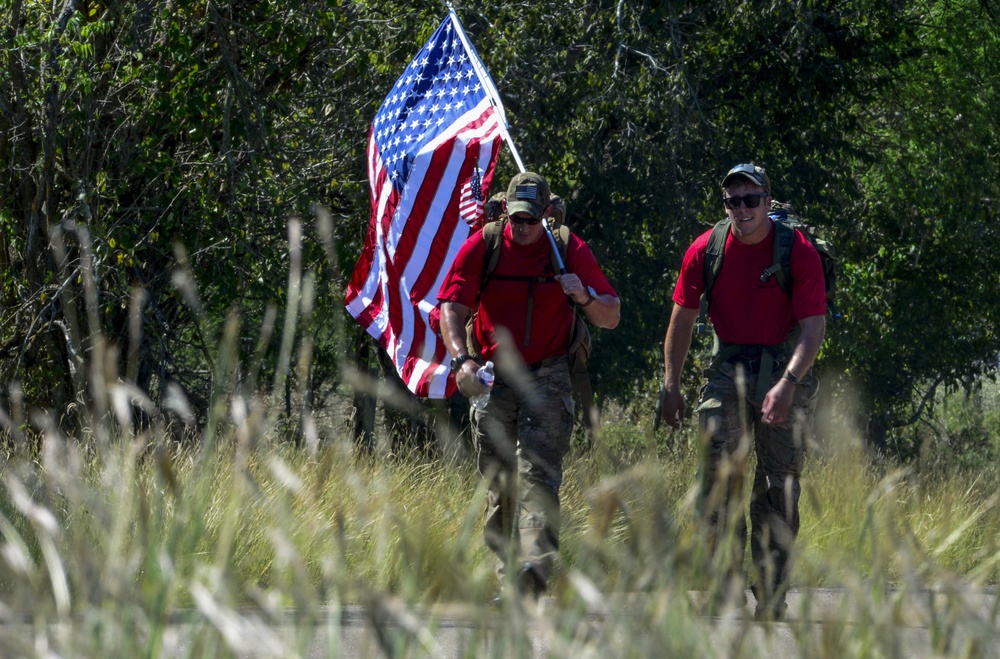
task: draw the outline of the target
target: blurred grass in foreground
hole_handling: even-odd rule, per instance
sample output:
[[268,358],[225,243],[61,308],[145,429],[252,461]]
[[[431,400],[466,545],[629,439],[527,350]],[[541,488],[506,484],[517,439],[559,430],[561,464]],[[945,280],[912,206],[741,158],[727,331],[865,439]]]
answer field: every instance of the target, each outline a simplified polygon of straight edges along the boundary
[[[648,429],[611,422],[592,451],[571,456],[565,484],[562,560],[553,589],[557,603],[538,619],[523,611],[487,606],[495,591],[492,560],[480,542],[482,493],[471,459],[455,462],[420,455],[358,458],[344,437],[329,437],[313,452],[269,440],[266,430],[252,449],[239,441],[246,428],[223,420],[214,425],[218,438],[201,449],[183,448],[155,434],[120,433],[101,447],[95,439],[65,439],[49,427],[35,457],[23,446],[9,452],[0,504],[3,543],[0,567],[0,617],[33,629],[34,645],[15,634],[0,634],[0,654],[38,656],[38,634],[59,654],[78,656],[159,656],[176,652],[172,622],[194,623],[190,656],[239,655],[244,643],[231,637],[233,621],[251,616],[271,643],[255,643],[252,656],[293,656],[349,603],[365,604],[371,611],[457,604],[473,621],[468,656],[530,654],[526,630],[540,625],[555,656],[651,656],[661,654],[712,654],[705,631],[714,619],[698,617],[686,593],[714,587],[700,568],[703,550],[693,523],[690,490],[698,461],[685,433],[673,438],[674,449],[655,451]],[[872,613],[821,648],[803,626],[801,648],[826,656],[889,654],[894,641],[877,610],[893,613],[894,592],[932,587],[961,598],[962,588],[996,582],[1000,531],[995,472],[923,479],[904,469],[875,468],[861,449],[848,447],[810,463],[807,473],[795,587],[844,586],[857,594],[851,605]],[[392,656],[422,656],[429,650],[414,630],[408,644],[390,646]],[[755,657],[759,649],[747,640],[734,654]],[[602,612],[600,625],[587,618],[585,612]],[[290,623],[295,639],[277,637]]]
[[[272,392],[259,393],[236,378],[238,318],[227,321],[214,362],[215,388],[206,421],[188,444],[178,444],[159,423],[158,411],[142,392],[117,378],[118,354],[98,336],[93,337],[88,390],[94,403],[86,433],[66,439],[46,413],[13,409],[1,416],[0,497],[0,656],[158,657],[301,656],[320,638],[333,656],[340,656],[344,607],[360,604],[373,630],[371,656],[437,656],[434,636],[442,616],[463,621],[462,657],[533,656],[541,643],[547,655],[560,657],[767,656],[769,650],[741,619],[703,616],[690,592],[723,589],[703,567],[705,548],[693,523],[691,488],[698,465],[691,430],[653,437],[641,414],[610,414],[592,450],[569,456],[564,487],[561,561],[543,614],[508,601],[498,608],[488,605],[496,591],[492,558],[481,543],[482,488],[471,459],[453,460],[418,454],[358,456],[346,432],[318,427],[310,410],[302,408],[302,448],[293,448],[275,412],[291,369],[306,383],[313,343],[303,340],[294,356],[298,321],[308,328],[314,280],[301,272],[300,227],[290,220],[289,298]],[[906,623],[902,601],[913,593],[934,600],[928,655],[970,654],[997,645],[997,609],[982,619],[975,589],[996,583],[1000,558],[997,468],[919,470],[870,461],[850,429],[838,428],[807,466],[794,587],[841,586],[847,590],[843,614],[817,630],[808,622],[787,625],[803,657],[901,656]],[[198,309],[193,280],[181,266],[174,282]],[[724,620],[734,631],[723,649],[713,646],[709,633]],[[261,331],[257,360],[276,326],[276,311]],[[149,413],[153,423],[140,431],[132,423],[137,407]],[[956,413],[947,432],[956,437],[962,426]],[[797,616],[808,619],[812,604],[806,597]],[[260,366],[249,364],[251,386]]]

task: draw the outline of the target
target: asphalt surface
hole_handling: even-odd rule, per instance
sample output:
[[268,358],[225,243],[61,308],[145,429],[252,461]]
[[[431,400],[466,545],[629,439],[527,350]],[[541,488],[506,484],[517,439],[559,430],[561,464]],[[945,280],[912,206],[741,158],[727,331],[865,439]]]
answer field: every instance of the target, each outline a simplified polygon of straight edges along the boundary
[[[789,658],[828,654],[832,635],[865,655],[865,635],[880,634],[892,638],[889,655],[909,658],[951,656],[1000,657],[1000,617],[994,592],[971,590],[956,595],[940,591],[921,590],[904,594],[899,591],[868,592],[842,589],[795,590],[789,592],[787,619],[776,624],[753,621],[754,597],[747,591],[748,606],[727,610],[716,616],[698,616],[692,624],[703,625],[710,654],[722,657],[735,656]],[[339,624],[321,623],[337,616],[317,615],[316,633],[306,642],[300,638],[296,650],[283,655],[281,638],[257,639],[250,627],[231,634],[238,657],[284,656],[368,658],[398,656],[455,657],[495,656],[491,642],[492,634],[502,634],[512,615],[529,628],[530,648],[519,648],[518,656],[565,656],[563,640],[547,626],[547,613],[560,605],[553,598],[544,598],[536,604],[477,608],[443,606],[416,611],[399,603],[383,602],[379,607],[348,606],[339,611]],[[584,614],[585,625],[598,632],[609,617],[624,613],[593,610]],[[650,595],[638,595],[625,608],[647,604]],[[175,649],[180,656],[189,656],[181,633]],[[631,656],[628,639],[621,639],[620,656]],[[701,594],[690,593],[691,602],[697,606]],[[587,646],[576,639],[575,652]]]
[[[653,601],[670,602],[654,593],[633,596],[609,612],[598,603],[579,613],[580,634],[567,642],[565,630],[552,630],[550,623],[561,604],[549,597],[534,603],[506,603],[500,606],[438,606],[413,609],[399,601],[381,600],[368,606],[329,607],[307,611],[286,609],[269,615],[260,611],[202,610],[174,613],[157,657],[199,657],[223,654],[249,658],[268,657],[474,657],[487,656],[550,657],[578,656],[588,649],[587,634],[600,635],[605,622],[647,610]],[[932,590],[867,592],[860,588],[792,590],[788,596],[788,614],[783,622],[765,623],[753,621],[754,598],[748,591],[746,607],[731,607],[716,615],[697,615],[685,630],[704,642],[704,656],[789,658],[838,655],[829,648],[847,648],[847,656],[868,656],[867,648],[877,647],[876,656],[921,657],[962,656],[1000,658],[1000,619],[995,592],[979,590],[950,591]],[[70,636],[82,630],[53,625],[40,637],[37,625],[8,622],[0,625],[0,656],[68,656],[76,653]],[[615,641],[615,656],[646,656],[650,644],[623,637]],[[702,594],[689,593],[691,603],[697,611]],[[528,630],[527,639],[522,632],[511,634],[510,629]],[[882,635],[874,645],[872,635]],[[598,649],[590,656],[603,656]]]

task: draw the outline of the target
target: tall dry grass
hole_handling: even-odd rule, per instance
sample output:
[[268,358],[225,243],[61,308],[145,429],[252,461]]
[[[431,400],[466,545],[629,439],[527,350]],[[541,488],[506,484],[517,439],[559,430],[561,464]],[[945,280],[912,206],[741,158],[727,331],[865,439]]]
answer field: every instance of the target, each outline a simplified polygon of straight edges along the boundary
[[[110,347],[91,374],[97,404],[85,436],[63,437],[50,414],[33,410],[28,428],[8,426],[0,503],[0,656],[305,656],[319,647],[336,657],[345,646],[344,612],[355,611],[372,627],[370,656],[437,656],[442,627],[461,620],[460,656],[767,656],[774,648],[728,608],[718,617],[705,616],[696,593],[721,588],[705,565],[705,546],[694,522],[692,489],[698,460],[692,432],[655,436],[644,422],[610,418],[592,450],[570,455],[563,493],[564,516],[560,568],[542,609],[511,600],[491,606],[498,585],[480,536],[483,488],[471,461],[415,455],[358,455],[344,429],[304,423],[304,448],[287,444],[269,392],[249,394],[232,380],[237,320],[233,318],[220,342],[215,398],[197,438],[180,445],[159,425],[138,428],[132,422],[133,405],[157,410],[141,393],[112,375],[117,358]],[[1000,531],[996,470],[921,473],[912,467],[872,462],[849,427],[840,427],[833,449],[817,453],[808,466],[802,508],[802,528],[793,578],[795,588],[839,587],[843,596],[820,630],[807,622],[791,623],[784,632],[802,656],[900,656],[914,624],[907,609],[914,596],[927,600],[932,617],[923,619],[930,655],[975,654],[997,645],[997,610],[984,614],[978,595],[997,581]],[[293,275],[289,290],[305,291],[285,316],[285,333],[295,332],[298,317],[308,317],[309,281]],[[284,369],[307,367],[311,343],[303,341],[299,356],[283,339]],[[792,618],[809,621],[819,605],[806,594]]]
[[[532,638],[541,633],[554,656],[639,656],[720,653],[709,641],[716,619],[704,617],[691,593],[715,587],[693,519],[691,485],[698,457],[687,442],[666,455],[631,453],[632,464],[623,468],[601,445],[571,458],[563,498],[565,516],[560,566],[544,616],[508,603],[496,609],[489,603],[495,591],[492,560],[480,540],[483,491],[471,464],[421,456],[358,457],[344,436],[325,436],[314,453],[269,439],[264,430],[254,448],[240,451],[241,426],[229,419],[218,422],[213,445],[187,449],[157,435],[107,430],[108,442],[62,437],[51,427],[42,435],[39,455],[15,450],[5,466],[0,522],[3,541],[0,568],[0,655],[145,656],[291,656],[305,649],[352,604],[383,613],[371,620],[396,635],[379,650],[394,656],[426,656],[440,621],[428,611],[447,611],[467,625],[468,656],[532,654]],[[866,656],[888,653],[911,622],[902,613],[905,597],[931,589],[945,598],[938,608],[949,615],[945,628],[980,629],[980,642],[995,641],[994,619],[984,619],[972,595],[995,582],[1000,518],[992,476],[941,478],[927,484],[906,469],[872,467],[869,457],[856,448],[810,462],[794,586],[844,588],[843,628],[823,645],[807,627],[795,632],[800,649],[819,656]],[[738,656],[757,656],[768,651],[748,636],[735,648]],[[610,423],[608,437],[641,436],[649,430]]]

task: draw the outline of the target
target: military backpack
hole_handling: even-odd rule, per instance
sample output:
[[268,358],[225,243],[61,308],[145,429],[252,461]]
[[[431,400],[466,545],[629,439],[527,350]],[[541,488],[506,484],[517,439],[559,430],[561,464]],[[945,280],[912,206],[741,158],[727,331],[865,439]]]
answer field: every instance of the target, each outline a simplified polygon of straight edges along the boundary
[[[789,204],[773,201],[769,216],[774,223],[773,264],[761,273],[761,281],[766,282],[773,276],[783,291],[790,296],[792,292],[791,269],[791,252],[795,231],[799,231],[813,246],[819,254],[824,276],[827,311],[833,319],[839,319],[840,315],[835,307],[836,285],[836,250],[830,242],[818,236],[816,230],[802,219]],[[704,270],[705,286],[703,297],[703,317],[711,301],[711,291],[722,265],[722,258],[731,223],[727,217],[715,225],[707,245]]]
[[[481,233],[486,244],[480,288],[480,296],[491,279],[525,281],[528,285],[528,307],[525,346],[531,340],[531,315],[534,285],[553,280],[551,276],[532,277],[515,275],[493,275],[499,261],[504,228],[508,220],[502,210],[503,193],[498,193],[484,205],[485,224]],[[569,341],[568,354],[574,397],[583,410],[584,423],[589,432],[592,428],[593,417],[596,409],[593,391],[586,365],[592,349],[591,334],[586,320],[573,302],[574,319]],[[560,197],[554,195],[551,200],[552,210],[548,219],[559,255],[564,264],[571,232],[565,224],[566,206]],[[478,310],[478,298],[466,323],[467,345],[470,356],[479,359],[481,348],[476,340],[473,326]],[[560,272],[559,260],[553,251],[552,256],[553,272]]]

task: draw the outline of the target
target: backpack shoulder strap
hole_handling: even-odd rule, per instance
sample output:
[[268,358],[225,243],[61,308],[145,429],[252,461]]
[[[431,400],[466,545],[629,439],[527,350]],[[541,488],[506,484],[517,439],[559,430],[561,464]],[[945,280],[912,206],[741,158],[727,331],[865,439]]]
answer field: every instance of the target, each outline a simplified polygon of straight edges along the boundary
[[[587,366],[592,346],[592,339],[586,318],[575,302],[567,298],[573,310],[573,322],[570,334],[568,351],[572,389],[574,400],[582,411],[582,424],[584,431],[586,449],[592,445],[599,422],[600,413],[596,401]],[[552,233],[559,254],[565,265],[571,232],[566,225],[559,223],[557,218]],[[552,258],[553,271],[558,273],[560,269],[558,259],[553,251]]]
[[482,230],[482,235],[486,246],[486,250],[483,261],[483,267],[480,290],[484,288],[489,278],[496,269],[500,256],[504,227],[506,223],[506,218],[485,224]]
[[697,324],[697,331],[702,333],[708,326],[708,311],[711,300],[711,290],[720,271],[726,243],[731,225],[731,222],[728,217],[715,224],[706,247],[704,266],[704,288],[701,298],[700,307]]
[[762,275],[761,280],[766,281],[772,274],[781,288],[787,295],[791,296],[792,288],[790,259],[796,229],[791,222],[787,221],[783,218],[774,217],[774,228],[775,234],[773,240],[773,264]]
[[706,247],[704,267],[704,297],[706,305],[710,303],[711,290],[721,269],[723,254],[731,223],[728,217],[715,224]]
[[571,233],[567,225],[561,224],[556,224],[553,234],[554,235],[558,246],[561,252],[565,252],[567,248]]
[[[553,228],[552,233],[559,253],[565,265],[567,252],[571,234],[569,228],[565,225],[557,223]],[[553,272],[558,274],[560,270],[559,262],[554,253],[552,255],[552,262]]]

